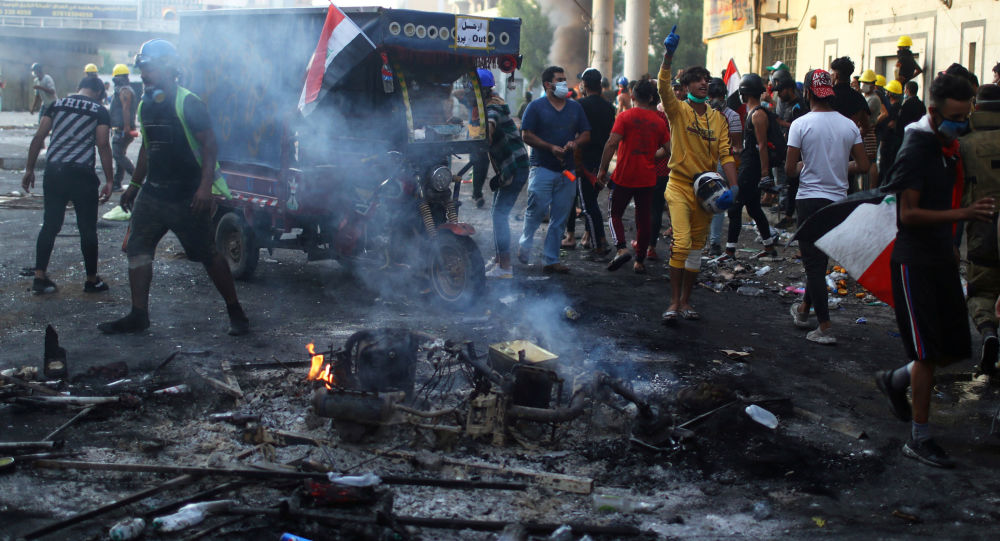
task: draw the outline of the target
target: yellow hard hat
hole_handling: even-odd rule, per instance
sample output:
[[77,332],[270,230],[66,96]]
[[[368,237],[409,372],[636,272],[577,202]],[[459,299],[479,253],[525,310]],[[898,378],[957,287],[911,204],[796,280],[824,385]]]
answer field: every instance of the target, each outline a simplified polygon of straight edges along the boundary
[[894,79],[894,80],[888,82],[886,86],[886,91],[892,94],[899,95],[903,93],[902,85],[899,81]]
[[876,76],[875,86],[881,88],[885,88],[886,84],[886,79],[884,75],[879,75]]
[[113,69],[112,76],[129,75],[130,72],[128,68],[125,64],[116,64]]
[[877,77],[874,71],[870,69],[864,71],[859,79],[859,82],[864,83],[875,83],[877,78]]
[[911,37],[904,35],[899,38],[897,42],[897,47],[912,47],[913,43]]
[[90,63],[85,66],[84,71],[86,73],[97,73],[99,68],[95,65],[97,64]]

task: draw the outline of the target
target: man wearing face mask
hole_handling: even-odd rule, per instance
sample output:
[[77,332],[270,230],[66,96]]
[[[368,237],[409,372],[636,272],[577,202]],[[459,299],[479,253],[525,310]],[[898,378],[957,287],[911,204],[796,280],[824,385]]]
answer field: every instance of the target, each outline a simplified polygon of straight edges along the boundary
[[583,108],[577,101],[567,100],[569,90],[563,67],[551,66],[542,71],[542,79],[545,95],[529,104],[522,119],[522,139],[531,148],[528,187],[529,195],[522,234],[519,241],[518,259],[526,265],[531,252],[534,236],[547,210],[550,218],[543,249],[545,273],[569,273],[569,268],[560,262],[559,255],[561,239],[569,213],[572,209],[576,188],[574,175],[563,174],[574,170],[574,150],[589,141],[591,128]]
[[702,207],[693,189],[694,178],[704,172],[714,172],[720,162],[730,187],[719,198],[719,207],[727,211],[737,197],[737,177],[734,157],[731,152],[728,121],[708,105],[709,72],[703,66],[686,69],[680,82],[688,89],[686,102],[678,101],[670,85],[672,60],[680,40],[675,26],[664,41],[665,51],[658,77],[658,89],[671,129],[671,154],[669,162],[670,172],[665,194],[673,227],[674,243],[670,261],[671,301],[662,318],[664,324],[673,325],[679,317],[689,320],[699,320],[701,315],[691,306],[691,295],[701,263],[701,253],[707,239],[712,215]]
[[[971,221],[966,224],[968,298],[967,303],[973,322],[983,339],[979,361],[979,372],[994,375],[1000,350],[1000,340],[997,335],[998,323],[996,306],[1000,293],[1000,254],[996,215],[990,223]],[[1000,198],[1000,152],[997,142],[1000,137],[1000,86],[989,84],[980,86],[975,109],[970,118],[970,132],[959,139],[965,179],[963,202],[967,205],[983,197]]]
[[177,84],[179,56],[173,44],[163,39],[153,39],[143,44],[134,64],[140,69],[145,91],[136,116],[142,132],[142,144],[132,180],[119,201],[123,209],[133,213],[126,241],[132,304],[130,314],[117,320],[100,324],[98,329],[107,334],[136,333],[149,328],[148,302],[152,276],[153,259],[157,244],[168,231],[172,231],[181,243],[190,261],[201,262],[225,302],[230,321],[229,334],[234,336],[249,333],[249,321],[239,302],[229,264],[215,249],[212,216],[213,190],[228,197],[229,193],[218,167],[216,142],[207,108],[200,98]]
[[[904,455],[935,467],[951,468],[956,464],[932,438],[928,424],[932,389],[935,369],[971,357],[971,340],[968,325],[968,314],[960,279],[958,259],[953,242],[955,223],[963,220],[991,222],[995,213],[995,199],[985,196],[969,206],[959,208],[963,182],[958,137],[967,132],[973,91],[968,82],[959,77],[943,73],[934,80],[930,88],[931,102],[927,115],[908,128],[885,191],[898,193],[898,230],[891,257],[891,281],[897,322],[902,341],[910,362],[895,370],[887,370],[876,374],[876,385],[888,397],[896,418],[911,422],[911,436],[902,449]],[[912,386],[912,408],[906,398],[906,389]]]
[[[722,114],[728,123],[732,154],[736,160],[736,167],[739,168],[739,159],[743,143],[743,124],[739,114],[729,107],[726,100],[728,92],[724,82],[721,78],[714,78],[709,81],[708,91],[709,103],[711,107]],[[721,239],[726,212],[713,215],[711,224],[709,239],[710,249],[709,256],[718,256],[722,254]],[[720,175],[724,175],[720,164],[717,169]]]
[[126,153],[131,143],[139,134],[135,129],[135,116],[138,104],[138,100],[133,91],[129,81],[129,68],[123,64],[116,64],[113,69],[113,81],[115,86],[110,107],[110,112],[112,131],[112,148],[115,165],[115,191],[121,191],[123,187],[122,183],[126,172],[131,177],[134,172],[134,165],[128,157]]

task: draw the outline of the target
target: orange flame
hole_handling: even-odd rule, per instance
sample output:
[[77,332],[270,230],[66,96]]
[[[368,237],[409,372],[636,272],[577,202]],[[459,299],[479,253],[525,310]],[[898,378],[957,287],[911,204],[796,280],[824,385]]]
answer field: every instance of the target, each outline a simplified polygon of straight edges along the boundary
[[309,373],[307,377],[307,381],[323,381],[328,389],[332,389],[332,385],[337,384],[332,371],[332,366],[328,363],[324,363],[325,359],[324,355],[315,353],[314,343],[310,343],[305,347],[311,356],[311,365]]

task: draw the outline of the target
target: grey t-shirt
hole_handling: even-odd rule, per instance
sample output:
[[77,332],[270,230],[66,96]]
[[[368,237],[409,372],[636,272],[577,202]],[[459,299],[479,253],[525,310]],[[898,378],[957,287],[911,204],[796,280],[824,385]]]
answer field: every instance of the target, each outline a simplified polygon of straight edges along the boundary
[[58,97],[55,93],[55,86],[54,81],[49,74],[44,74],[42,78],[40,79],[36,77],[34,79],[33,86],[40,86],[54,90],[52,94],[39,90],[35,90],[35,95],[40,96],[43,106],[48,106],[55,102]]
[[871,95],[865,98],[870,112],[872,124],[874,125],[878,118],[881,113],[881,108],[882,104],[879,97],[875,92]]

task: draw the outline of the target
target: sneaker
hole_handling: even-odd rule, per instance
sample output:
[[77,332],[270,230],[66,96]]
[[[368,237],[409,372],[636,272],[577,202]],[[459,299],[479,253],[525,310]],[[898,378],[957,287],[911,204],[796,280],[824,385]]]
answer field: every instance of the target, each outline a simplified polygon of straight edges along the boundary
[[826,345],[833,345],[837,343],[836,338],[833,333],[832,328],[825,331],[818,327],[806,334],[806,339],[813,342]]
[[735,248],[728,248],[728,246],[725,250],[725,254],[728,259],[735,259],[736,255],[736,251]]
[[543,272],[546,274],[570,274],[570,268],[562,263],[554,263],[556,264],[545,265],[543,268]]
[[653,247],[649,247],[647,250],[646,255],[646,260],[654,260],[652,261],[659,260],[658,255]]
[[479,197],[474,198],[474,201],[476,208],[483,208],[485,204],[485,199],[481,196]]
[[102,323],[97,326],[104,334],[120,334],[141,332],[149,327],[149,319],[147,313],[138,311],[134,309],[128,315],[115,321]]
[[793,303],[790,309],[790,313],[793,318],[793,323],[795,327],[804,329],[811,328],[811,325],[808,320],[810,314],[799,312],[800,303]]
[[512,279],[513,277],[512,269],[504,269],[498,265],[495,265],[485,273],[486,278],[499,279]]
[[53,293],[58,290],[56,284],[48,278],[39,278],[35,277],[33,281],[32,290],[33,294],[38,295]]
[[110,287],[98,276],[95,282],[85,281],[84,288],[83,288],[85,293],[94,293],[108,291]]
[[717,243],[713,243],[710,248],[709,255],[712,257],[716,257],[722,255],[722,250],[721,245]]
[[884,370],[876,373],[875,378],[875,382],[879,390],[889,399],[892,412],[895,417],[905,422],[910,422],[912,419],[912,414],[911,405],[907,399],[905,389],[899,390],[892,387],[892,378],[893,370]]
[[979,365],[979,372],[988,375],[993,375],[996,370],[997,359],[1000,352],[1000,339],[994,334],[988,334],[983,340]]
[[778,254],[776,250],[772,247],[771,249],[766,248],[754,255],[754,258],[763,261],[774,261],[778,259]]
[[948,455],[934,440],[930,438],[921,442],[916,442],[911,438],[902,448],[904,456],[915,459],[925,464],[936,467],[943,468],[954,468],[956,464]]

